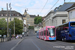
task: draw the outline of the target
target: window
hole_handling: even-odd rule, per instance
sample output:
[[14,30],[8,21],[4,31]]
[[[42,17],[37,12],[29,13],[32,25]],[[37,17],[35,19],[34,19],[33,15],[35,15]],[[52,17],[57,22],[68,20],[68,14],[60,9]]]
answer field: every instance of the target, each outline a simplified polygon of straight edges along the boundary
[[62,21],[62,24],[67,22],[66,21],[64,18]]
[[11,14],[8,15],[11,16]]
[[48,30],[47,32],[47,37],[48,35]]
[[44,37],[46,35],[46,31],[44,31]]
[[51,36],[55,36],[55,28],[48,28],[49,34]]
[[42,32],[42,37],[43,35],[43,30]]
[[19,16],[19,14],[16,15]]
[[3,16],[3,14],[0,15]]
[[7,15],[8,14],[4,15],[7,16]]
[[15,14],[14,15],[15,17]]

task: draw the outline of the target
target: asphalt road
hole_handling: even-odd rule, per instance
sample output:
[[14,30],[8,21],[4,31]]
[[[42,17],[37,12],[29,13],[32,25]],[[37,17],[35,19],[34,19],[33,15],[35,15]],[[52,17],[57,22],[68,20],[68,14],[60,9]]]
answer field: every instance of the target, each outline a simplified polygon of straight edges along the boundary
[[[23,39],[12,40],[12,41],[0,43],[0,50],[75,50],[75,42],[69,42],[55,41],[47,41],[41,40],[37,38],[36,38],[35,34],[33,30],[30,30],[29,32],[29,36],[27,36]],[[19,42],[21,43],[18,43]]]
[[35,34],[33,30],[30,30],[29,35],[28,37],[24,37],[26,38],[13,50],[75,50],[75,43],[74,45],[75,42],[69,42],[55,41],[47,41],[41,40],[37,38],[36,38]]

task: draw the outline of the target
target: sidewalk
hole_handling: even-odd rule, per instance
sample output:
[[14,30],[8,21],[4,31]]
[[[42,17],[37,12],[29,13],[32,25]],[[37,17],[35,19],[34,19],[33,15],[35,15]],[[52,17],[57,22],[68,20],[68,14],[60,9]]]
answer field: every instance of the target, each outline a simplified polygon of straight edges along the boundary
[[[16,38],[18,39],[14,38],[11,38],[10,42],[12,40],[22,39],[26,38],[24,37],[20,38]],[[3,40],[2,38],[2,42],[4,42],[8,41],[7,40],[7,38],[4,38],[4,41]],[[0,41],[1,43],[1,39],[0,37]]]
[[4,38],[1,39],[0,37],[0,42],[4,42],[7,41],[7,38],[2,39]]

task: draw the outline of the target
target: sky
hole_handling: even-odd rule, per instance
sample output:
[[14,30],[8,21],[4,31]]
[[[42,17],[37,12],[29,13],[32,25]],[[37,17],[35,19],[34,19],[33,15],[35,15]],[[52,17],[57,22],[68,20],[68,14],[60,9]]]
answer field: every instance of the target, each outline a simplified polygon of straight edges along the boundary
[[[58,7],[59,5],[63,5],[64,4],[64,0],[59,0],[58,3],[52,8],[52,7],[57,2],[57,0],[48,0],[48,1],[47,0],[0,0],[0,12],[3,7],[3,10],[7,10],[7,8],[6,8],[6,3],[8,3],[9,6],[9,3],[11,3],[11,6],[13,11],[14,10],[22,14],[24,14],[26,8],[28,14],[30,14],[30,15],[38,15],[38,14],[43,17],[46,16],[50,11],[53,10],[55,7]],[[65,0],[65,2],[75,2],[75,0]],[[47,4],[45,5],[46,1],[47,1]],[[44,7],[44,5],[46,6]],[[10,9],[10,8],[8,7]],[[44,7],[44,8],[43,7]],[[52,9],[51,9],[52,8]]]

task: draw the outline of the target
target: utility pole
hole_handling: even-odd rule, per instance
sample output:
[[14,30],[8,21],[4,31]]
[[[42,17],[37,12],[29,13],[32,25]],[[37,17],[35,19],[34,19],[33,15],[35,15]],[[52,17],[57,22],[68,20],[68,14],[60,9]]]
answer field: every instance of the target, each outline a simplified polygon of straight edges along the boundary
[[[10,12],[10,23],[11,21],[11,11],[12,7],[11,9],[11,3],[9,4]],[[11,39],[11,28],[9,29],[10,31],[10,41]]]
[[65,2],[65,0],[64,0],[64,4]]
[[24,18],[23,20],[23,33],[24,31]]
[[10,22],[11,20],[11,11],[12,7],[11,9],[11,3],[9,4],[10,12]]
[[15,16],[14,18],[14,38],[15,36]]
[[9,40],[9,36],[8,25],[8,2],[6,6],[7,6],[7,40]]

